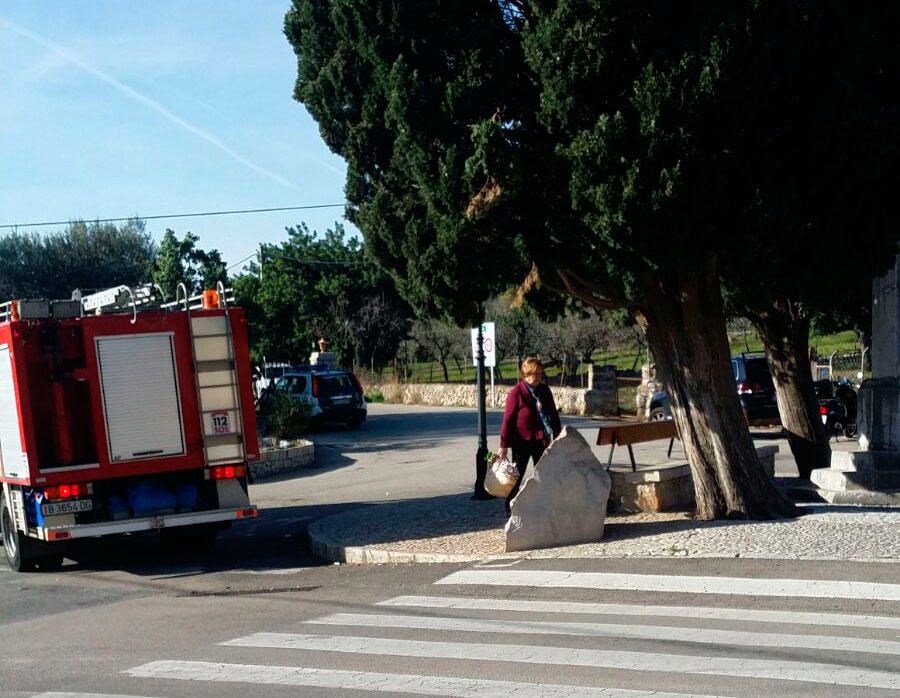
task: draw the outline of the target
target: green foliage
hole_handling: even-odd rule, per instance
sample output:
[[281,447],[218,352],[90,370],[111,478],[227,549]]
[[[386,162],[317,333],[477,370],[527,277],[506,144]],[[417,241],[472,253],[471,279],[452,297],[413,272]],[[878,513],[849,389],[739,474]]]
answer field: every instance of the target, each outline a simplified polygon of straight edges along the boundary
[[41,235],[12,233],[0,239],[0,298],[42,298],[60,299],[69,298],[76,288],[86,291],[97,290],[122,284],[134,285],[145,280],[145,271],[155,253],[155,248],[142,220],[135,219],[119,226],[107,223],[88,223],[81,221],[71,223],[64,232]]
[[483,168],[471,167],[473,125],[489,120],[495,112],[507,113],[506,103],[516,101],[524,65],[519,41],[509,29],[499,4],[487,1],[460,3],[455,0],[385,4],[340,0],[326,3],[309,0],[295,0],[285,19],[285,32],[298,57],[298,76],[294,93],[319,123],[324,141],[349,163],[346,188],[350,217],[364,232],[372,255],[392,274],[402,295],[424,316],[451,314],[460,323],[470,325],[482,318],[481,304],[488,296],[525,277],[532,264],[523,244],[521,217],[482,222],[465,211],[477,193],[483,202],[503,196]]
[[166,229],[155,259],[149,268],[152,280],[161,286],[168,299],[174,299],[178,283],[184,283],[190,296],[204,289],[215,288],[218,282],[225,282],[227,278],[226,267],[219,251],[215,249],[206,251],[197,247],[199,237],[188,231],[180,241],[173,230]]
[[365,392],[364,395],[366,402],[371,403],[381,403],[385,402],[385,397],[383,393],[379,390],[375,389],[370,389]]
[[260,430],[266,435],[280,439],[291,440],[299,438],[308,432],[311,418],[311,404],[305,400],[299,399],[283,391],[272,391],[261,404],[259,415]]
[[522,4],[482,1],[381,4],[295,0],[284,27],[299,60],[295,95],[319,122],[326,143],[347,160],[350,213],[377,258],[397,277],[400,291],[425,313],[448,311],[471,322],[490,293],[522,278],[534,259],[544,280],[593,305],[642,306],[650,286],[676,298],[697,277],[722,277],[739,306],[765,306],[769,298],[787,296],[809,308],[832,308],[841,301],[840,284],[821,284],[821,274],[838,248],[851,248],[847,273],[856,287],[891,261],[897,234],[891,205],[898,164],[898,74],[891,56],[898,9],[892,4],[859,5],[851,2],[725,3],[707,0],[687,6],[646,0],[621,4],[556,0]]
[[260,265],[252,264],[246,272],[234,280],[237,302],[247,310],[255,360],[305,362],[320,336],[326,339],[329,351],[335,351],[346,366],[354,362],[379,367],[395,356],[397,346],[407,331],[409,310],[398,296],[391,279],[369,258],[358,239],[346,236],[343,227],[336,223],[334,229],[317,236],[304,225],[288,228],[288,240],[280,245],[263,244],[259,252]]

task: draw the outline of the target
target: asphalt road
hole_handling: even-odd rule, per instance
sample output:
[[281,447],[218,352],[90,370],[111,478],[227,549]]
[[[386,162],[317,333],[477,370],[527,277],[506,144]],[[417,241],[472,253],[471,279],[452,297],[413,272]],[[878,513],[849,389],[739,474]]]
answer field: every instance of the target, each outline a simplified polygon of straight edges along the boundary
[[[59,582],[40,580],[44,590],[63,584],[54,598],[57,608],[36,609],[29,619],[5,623],[0,638],[0,691],[6,696],[219,696],[317,696],[372,695],[525,696],[594,696],[634,698],[651,689],[664,698],[708,696],[888,697],[900,692],[900,601],[894,565],[791,564],[766,561],[604,560],[545,560],[477,566],[312,567],[283,574],[222,573],[198,585],[183,568],[129,581],[72,571]],[[94,597],[81,596],[60,607],[66,589],[92,588]],[[836,590],[856,598],[835,599]],[[3,596],[16,590],[6,583]]]
[[[320,466],[299,475],[252,486],[252,497],[263,510],[261,518],[228,531],[210,558],[173,559],[164,555],[153,537],[89,543],[76,551],[59,574],[0,575],[0,695],[185,696],[280,696],[359,695],[560,696],[567,695],[637,698],[635,691],[662,691],[671,696],[900,696],[900,579],[896,565],[748,560],[548,560],[475,566],[446,565],[364,567],[325,565],[308,555],[305,528],[316,518],[370,502],[468,491],[474,474],[474,411],[374,405],[370,421],[357,432],[333,431],[316,435]],[[489,414],[489,431],[496,435],[500,414]],[[597,426],[589,420],[569,420],[586,431]]]

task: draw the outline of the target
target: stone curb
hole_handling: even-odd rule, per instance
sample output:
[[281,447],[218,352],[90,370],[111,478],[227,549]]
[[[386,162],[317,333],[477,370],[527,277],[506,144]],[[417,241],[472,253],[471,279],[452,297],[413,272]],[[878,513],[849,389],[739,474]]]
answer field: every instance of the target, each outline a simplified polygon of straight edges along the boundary
[[[440,563],[459,564],[522,559],[645,559],[719,559],[742,558],[778,560],[819,560],[900,564],[900,558],[894,551],[900,548],[899,538],[887,552],[854,553],[849,550],[837,555],[826,552],[820,554],[802,555],[777,548],[760,550],[752,547],[735,553],[730,549],[725,552],[717,549],[688,551],[666,552],[672,543],[668,541],[653,543],[664,546],[659,551],[651,548],[623,549],[615,540],[610,544],[618,548],[604,552],[598,550],[576,555],[567,554],[569,547],[506,553],[479,551],[455,554],[427,551],[399,551],[382,549],[379,543],[367,544],[364,540],[356,544],[345,535],[355,531],[360,509],[353,509],[312,522],[307,531],[310,548],[315,555],[332,562],[354,564],[431,564]],[[819,521],[813,525],[817,528],[823,523]],[[708,529],[713,534],[719,527]],[[684,541],[676,541],[676,545],[684,545]],[[651,540],[659,534],[650,534]],[[870,535],[879,535],[877,530]]]
[[525,554],[454,554],[409,552],[384,550],[368,546],[346,546],[329,539],[327,532],[323,530],[327,523],[340,518],[345,514],[338,514],[315,521],[308,529],[310,549],[314,554],[329,561],[350,564],[412,564],[465,563],[499,559],[516,559],[525,557]]

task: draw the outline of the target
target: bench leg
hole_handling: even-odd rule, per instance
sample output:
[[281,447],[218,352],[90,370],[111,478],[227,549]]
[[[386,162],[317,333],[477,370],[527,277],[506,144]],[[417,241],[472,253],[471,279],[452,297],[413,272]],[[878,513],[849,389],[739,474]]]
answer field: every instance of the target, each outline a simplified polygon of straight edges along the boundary
[[670,441],[668,448],[667,454],[667,458],[671,459],[671,455],[673,447],[674,441],[674,436]]
[[607,471],[611,468],[613,457],[615,446],[615,440],[610,444],[610,449],[608,461],[606,469]]
[[636,473],[636,464],[631,444],[628,444],[627,446],[632,467],[632,471]]

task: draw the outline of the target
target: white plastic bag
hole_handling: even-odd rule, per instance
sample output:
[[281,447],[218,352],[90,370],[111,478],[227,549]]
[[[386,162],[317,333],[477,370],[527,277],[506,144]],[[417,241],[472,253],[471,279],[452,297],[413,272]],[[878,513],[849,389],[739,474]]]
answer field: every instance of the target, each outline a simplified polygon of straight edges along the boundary
[[494,497],[503,498],[507,497],[519,479],[519,473],[514,463],[510,462],[509,460],[496,458],[493,462],[489,463],[485,476],[484,489]]

